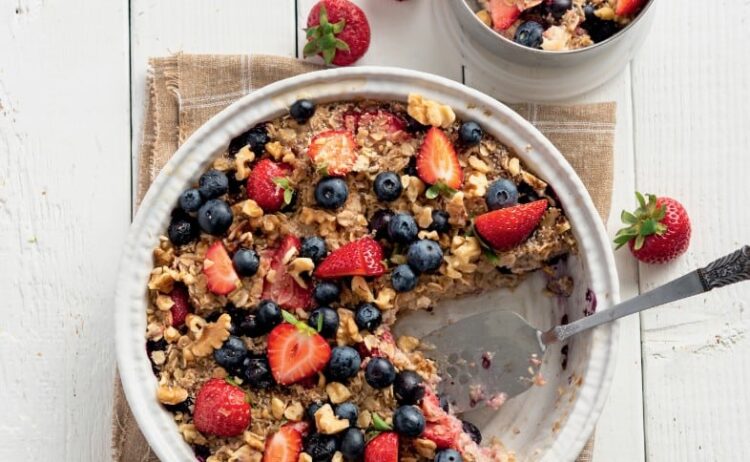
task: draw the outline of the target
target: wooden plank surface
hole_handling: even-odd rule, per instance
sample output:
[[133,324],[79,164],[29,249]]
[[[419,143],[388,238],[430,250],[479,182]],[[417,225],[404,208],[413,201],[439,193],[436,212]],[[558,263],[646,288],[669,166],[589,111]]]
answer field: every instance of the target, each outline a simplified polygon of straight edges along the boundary
[[[730,0],[717,0],[699,13],[691,8],[662,8],[646,49],[633,66],[637,183],[639,190],[674,196],[686,206],[693,223],[692,243],[687,255],[671,266],[641,266],[641,290],[646,290],[749,243],[750,214],[747,207],[750,195],[747,185],[750,161],[747,150],[750,143],[749,82],[750,56],[742,45],[750,14],[750,2]],[[654,461],[743,461],[750,450],[750,388],[750,343],[746,334],[750,323],[747,313],[750,284],[744,283],[643,314],[643,346],[647,457]],[[687,32],[695,30],[711,31],[710,37]]]
[[0,332],[0,385],[2,392],[0,461],[40,460],[103,461],[110,458],[110,423],[114,367],[112,294],[119,256],[129,221],[130,185],[129,140],[128,13],[126,1],[95,2],[83,0],[60,2],[23,0],[0,2],[0,234],[0,293],[2,297]]

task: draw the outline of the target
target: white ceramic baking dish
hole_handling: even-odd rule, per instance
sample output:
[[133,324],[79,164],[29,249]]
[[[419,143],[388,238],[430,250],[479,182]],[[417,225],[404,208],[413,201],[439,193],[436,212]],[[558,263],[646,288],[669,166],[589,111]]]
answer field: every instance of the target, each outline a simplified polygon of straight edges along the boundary
[[[241,99],[211,119],[186,141],[164,168],[149,190],[132,225],[123,253],[116,292],[116,343],[118,364],[126,396],[137,421],[156,454],[164,462],[195,461],[192,451],[182,439],[169,413],[162,408],[155,398],[157,384],[145,351],[146,286],[152,265],[152,250],[167,227],[170,213],[180,194],[226,147],[231,139],[256,123],[274,118],[286,112],[291,103],[303,96],[320,102],[364,98],[405,101],[409,93],[415,92],[450,105],[460,117],[477,121],[490,133],[509,146],[541,177],[549,182],[559,197],[573,226],[580,248],[579,256],[568,259],[566,271],[576,280],[576,292],[566,301],[541,296],[542,276],[530,278],[516,292],[500,291],[442,306],[439,312],[448,315],[453,312],[516,305],[543,328],[566,313],[571,321],[580,318],[591,305],[587,292],[595,294],[599,309],[606,309],[618,300],[618,284],[612,251],[600,219],[586,190],[574,171],[554,146],[535,128],[507,107],[487,96],[453,81],[420,72],[376,67],[360,67],[328,70],[303,75],[275,83]],[[484,412],[473,419],[482,426],[485,437],[496,436],[517,453],[519,461],[573,461],[591,434],[604,403],[615,367],[617,325],[609,325],[584,334],[572,341],[564,371],[559,346],[547,352],[542,370],[548,383],[510,401],[497,412]]]

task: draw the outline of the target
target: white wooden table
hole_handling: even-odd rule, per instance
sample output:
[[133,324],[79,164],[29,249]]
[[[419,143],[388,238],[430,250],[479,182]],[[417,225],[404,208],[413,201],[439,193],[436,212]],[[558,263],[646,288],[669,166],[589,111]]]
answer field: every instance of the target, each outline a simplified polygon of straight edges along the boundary
[[[314,0],[0,0],[0,349],[0,460],[104,461],[109,459],[112,380],[114,373],[112,296],[118,258],[131,216],[133,170],[131,166],[142,118],[147,57],[177,52],[268,53],[296,56],[303,36],[299,31]],[[634,189],[674,196],[685,204],[693,221],[693,241],[688,254],[672,265],[661,267],[638,266],[626,252],[617,253],[623,298],[635,295],[748,242],[750,147],[750,56],[746,47],[750,8],[749,1],[674,2],[659,0],[661,9],[646,48],[620,76],[584,100],[618,102],[616,172],[612,219],[607,227],[614,235],[620,209],[632,206]],[[750,283],[655,310],[623,321],[619,365],[610,399],[597,431],[596,461],[746,461],[750,446],[750,340],[747,336]],[[492,94],[493,81],[466,65],[432,26],[431,0],[356,0],[370,15],[374,42],[362,63],[409,67],[441,74]]]

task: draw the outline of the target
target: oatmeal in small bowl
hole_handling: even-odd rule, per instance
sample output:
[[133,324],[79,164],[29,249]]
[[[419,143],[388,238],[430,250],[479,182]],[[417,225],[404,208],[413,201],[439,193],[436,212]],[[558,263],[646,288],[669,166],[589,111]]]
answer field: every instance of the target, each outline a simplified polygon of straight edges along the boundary
[[[606,269],[593,279],[586,271],[611,257],[603,236],[584,234],[593,208],[585,195],[568,211],[570,177],[553,186],[542,178],[552,170],[573,174],[564,163],[541,163],[533,151],[548,148],[531,137],[521,152],[516,138],[494,128],[498,124],[529,130],[509,112],[493,112],[494,103],[437,78],[429,85],[415,83],[421,73],[363,70],[315,72],[275,86],[279,96],[252,95],[224,112],[243,108],[243,115],[216,119],[191,137],[157,181],[142,207],[155,206],[160,214],[144,236],[141,219],[134,224],[142,267],[137,273],[147,297],[138,303],[131,293],[117,310],[141,307],[141,316],[118,321],[118,349],[125,390],[144,433],[163,460],[242,461],[510,461],[577,450],[578,441],[557,441],[561,432],[587,432],[587,428],[571,430],[567,416],[583,404],[575,396],[588,393],[598,404],[606,378],[600,362],[610,340],[598,339],[600,351],[589,351],[596,335],[545,356],[536,388],[525,399],[509,401],[488,415],[454,416],[449,397],[437,393],[441,374],[414,334],[393,335],[391,328],[407,311],[428,311],[474,295],[497,294],[534,300],[534,318],[550,324],[562,316],[581,317],[568,303],[597,293],[601,309],[617,298]],[[134,358],[130,348],[136,326],[147,351]],[[260,118],[253,103],[262,98],[275,102]],[[211,130],[233,131],[232,137],[210,137]],[[513,416],[534,400],[540,409]],[[596,409],[583,409],[584,421],[594,419]],[[530,430],[548,421],[549,431]],[[561,408],[545,418],[539,410]],[[433,84],[447,86],[436,95]]]

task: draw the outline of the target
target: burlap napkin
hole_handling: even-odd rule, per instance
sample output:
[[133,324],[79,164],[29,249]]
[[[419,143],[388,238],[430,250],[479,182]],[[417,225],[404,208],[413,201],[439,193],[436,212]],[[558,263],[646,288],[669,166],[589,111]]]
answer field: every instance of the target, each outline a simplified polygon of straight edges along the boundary
[[[289,58],[269,56],[199,55],[178,54],[170,57],[151,59],[148,87],[148,105],[146,110],[140,154],[136,202],[140,201],[158,172],[185,139],[212,116],[236,100],[252,91],[272,82],[320,68],[314,65]],[[541,130],[560,150],[576,170],[588,189],[602,217],[606,220],[610,205],[612,187],[615,110],[614,102],[573,106],[517,105],[514,109]],[[118,462],[158,462],[141,433],[124,397],[118,376],[115,385],[113,428],[113,459]],[[593,436],[579,457],[578,462],[590,462],[592,456]]]

